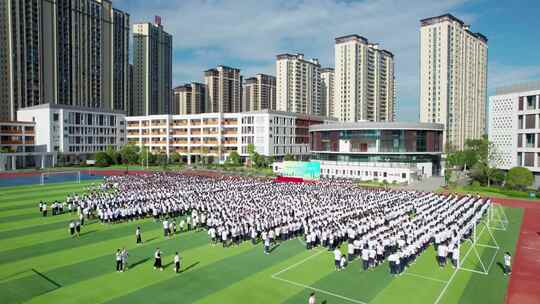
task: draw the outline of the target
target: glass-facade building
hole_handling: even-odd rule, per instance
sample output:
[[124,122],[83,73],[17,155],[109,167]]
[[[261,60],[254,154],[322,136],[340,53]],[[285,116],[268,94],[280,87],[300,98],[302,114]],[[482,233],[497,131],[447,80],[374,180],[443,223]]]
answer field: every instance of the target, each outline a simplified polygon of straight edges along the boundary
[[354,123],[334,123],[322,125],[315,125],[310,128],[310,137],[312,156],[312,160],[354,163],[403,163],[407,164],[424,163],[432,163],[433,174],[437,174],[440,170],[440,162],[443,149],[443,125],[432,123],[408,123],[386,122],[358,122]]

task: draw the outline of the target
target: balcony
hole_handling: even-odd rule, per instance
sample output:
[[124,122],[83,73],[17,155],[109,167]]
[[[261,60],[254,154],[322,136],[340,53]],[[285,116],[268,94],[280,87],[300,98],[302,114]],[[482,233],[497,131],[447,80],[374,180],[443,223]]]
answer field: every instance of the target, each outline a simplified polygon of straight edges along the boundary
[[188,125],[188,121],[186,120],[174,120],[172,125],[173,127],[176,126],[186,126]]
[[223,120],[222,124],[225,125],[236,125],[238,124],[238,120],[236,119],[227,119]]
[[154,145],[163,145],[167,144],[167,141],[152,141],[151,144]]
[[170,142],[172,143],[170,144],[177,145],[188,145],[188,141],[186,140],[174,140]]
[[202,124],[200,120],[191,120],[190,123],[192,125],[196,125],[194,126],[200,125]]
[[1,140],[0,143],[2,145],[22,145],[23,143],[23,141],[21,140]]
[[189,133],[186,131],[174,131],[170,133],[173,135],[186,135]]
[[204,125],[217,125],[218,123],[218,119],[204,119],[203,122]]
[[223,141],[223,144],[226,145],[237,145],[238,143],[238,141],[236,140],[227,140]]
[[201,135],[201,133],[202,133],[200,129],[192,129],[190,134],[193,135]]
[[216,135],[220,133],[216,130],[214,130],[204,129],[203,132],[204,135]]
[[203,142],[205,143],[203,144],[208,145],[218,145],[218,141],[216,140],[207,140]]
[[224,135],[237,135],[238,133],[239,132],[235,129],[225,129],[223,132]]
[[153,125],[151,126],[161,126],[166,127],[167,125],[167,124],[166,120],[152,120],[151,124]]

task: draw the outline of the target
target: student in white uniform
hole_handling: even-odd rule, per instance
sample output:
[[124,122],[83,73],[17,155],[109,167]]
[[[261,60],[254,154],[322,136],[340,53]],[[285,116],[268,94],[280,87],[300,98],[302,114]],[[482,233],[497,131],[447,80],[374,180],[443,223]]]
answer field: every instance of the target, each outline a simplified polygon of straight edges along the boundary
[[120,250],[121,249],[117,249],[116,256],[115,254],[116,262],[116,271],[118,272],[122,272],[122,254]]
[[508,252],[507,251],[504,255],[504,275],[510,275],[512,270],[511,267],[511,260],[512,258],[510,253]]
[[347,260],[345,256],[344,255],[341,257],[340,264],[340,268],[341,270],[345,268],[347,263]]
[[140,226],[137,226],[136,233],[136,244],[142,244],[142,241],[141,230]]
[[177,273],[181,272],[180,271],[180,259],[181,259],[179,254],[180,253],[176,252],[174,258],[174,266],[175,264],[174,271]]
[[125,247],[122,250],[121,254],[122,266],[122,272],[126,270],[127,270],[128,266],[128,262],[127,260],[129,255],[127,249],[126,250]]
[[353,259],[354,259],[355,247],[353,243],[351,242],[349,242],[348,245],[348,259],[350,263]]
[[73,221],[70,221],[69,225],[69,229],[71,237],[73,238],[75,233],[75,225]]
[[363,248],[361,252],[363,265],[363,269],[364,271],[368,270],[369,266],[369,249],[365,248]]
[[160,271],[163,271],[162,263],[161,258],[161,252],[159,248],[156,248],[156,250],[154,256],[155,260],[154,265],[154,269],[160,269]]
[[269,254],[270,252],[270,238],[266,237],[268,238],[265,238],[264,243],[264,252],[265,254]]
[[169,235],[169,224],[166,218],[163,222],[163,227],[164,237],[168,237]]
[[444,267],[446,263],[447,252],[447,248],[445,244],[443,243],[439,245],[437,249],[437,254],[439,262],[439,266],[442,267]]
[[308,300],[308,304],[316,304],[316,300],[315,293],[311,293]]
[[337,271],[340,271],[341,269],[340,265],[341,259],[341,252],[338,247],[332,252],[334,253],[335,267]]

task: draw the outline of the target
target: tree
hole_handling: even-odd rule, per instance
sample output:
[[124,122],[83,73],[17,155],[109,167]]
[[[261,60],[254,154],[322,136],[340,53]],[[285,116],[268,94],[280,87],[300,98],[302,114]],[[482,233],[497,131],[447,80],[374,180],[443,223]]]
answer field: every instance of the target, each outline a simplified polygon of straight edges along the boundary
[[110,162],[110,164],[120,164],[122,163],[122,159],[120,154],[115,147],[110,145],[111,146],[108,146],[105,153],[109,156]]
[[112,161],[111,160],[109,155],[105,152],[101,151],[102,152],[97,152],[95,155],[96,166],[101,167],[106,167],[110,165]]
[[173,152],[172,154],[171,152],[170,158],[170,162],[173,163],[181,163],[182,158],[180,154],[177,152]]
[[139,158],[139,150],[137,146],[131,145],[128,144],[123,146],[120,152],[122,160],[122,161],[126,166],[126,173],[129,169],[129,164],[133,164],[137,162]]
[[232,151],[234,152],[229,153],[226,163],[233,166],[238,166],[242,165],[242,160],[240,155],[236,151]]
[[493,182],[499,185],[502,185],[506,177],[506,174],[504,170],[499,169],[495,169],[491,178]]
[[294,161],[295,159],[295,157],[291,154],[287,153],[286,155],[285,153],[284,160],[287,161]]
[[446,186],[448,186],[452,176],[452,172],[450,168],[445,168],[444,173],[444,178]]
[[138,159],[144,167],[145,164],[152,165],[156,163],[156,155],[151,152],[148,147],[143,147],[143,148],[138,154]]
[[162,153],[157,156],[157,160],[158,164],[162,167],[163,170],[166,170],[168,167],[168,163],[169,161],[167,155],[164,153]]
[[532,172],[528,169],[524,167],[514,167],[509,170],[506,177],[506,185],[510,188],[514,189],[523,190],[532,185],[534,178]]

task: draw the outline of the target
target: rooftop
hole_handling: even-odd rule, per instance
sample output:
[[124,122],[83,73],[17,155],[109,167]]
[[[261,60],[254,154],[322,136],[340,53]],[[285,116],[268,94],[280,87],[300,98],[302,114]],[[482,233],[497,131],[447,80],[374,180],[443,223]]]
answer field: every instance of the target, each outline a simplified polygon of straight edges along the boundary
[[361,130],[367,129],[388,130],[438,130],[442,131],[444,128],[444,124],[432,123],[408,122],[381,122],[362,121],[358,122],[340,122],[325,124],[314,125],[310,127],[310,131],[328,131],[351,130]]

